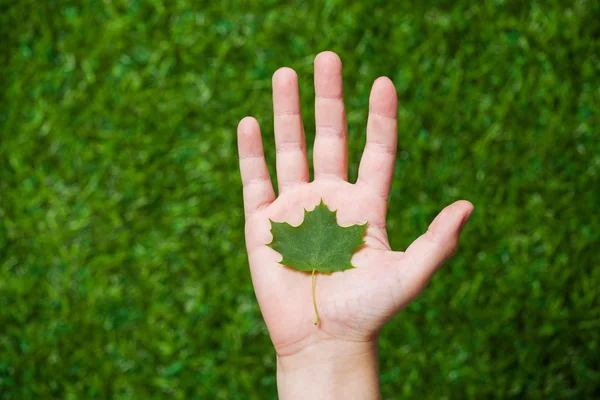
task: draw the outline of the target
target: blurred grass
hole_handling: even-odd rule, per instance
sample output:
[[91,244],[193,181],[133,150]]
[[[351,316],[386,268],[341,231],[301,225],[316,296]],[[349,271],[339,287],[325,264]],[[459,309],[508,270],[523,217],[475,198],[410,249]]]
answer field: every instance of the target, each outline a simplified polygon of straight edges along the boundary
[[288,65],[299,72],[305,125],[309,142],[314,138],[312,60],[320,50],[336,50],[343,60],[350,136],[351,178],[355,177],[364,137],[369,88],[376,76],[388,75],[398,86],[400,147],[389,212],[389,234],[394,249],[406,248],[443,206],[461,197],[472,201],[477,209],[466,229],[460,250],[433,281],[422,297],[383,329],[380,355],[383,398],[592,398],[600,394],[600,213],[600,115],[600,3],[596,1],[497,1],[355,2],[328,1],[318,6],[306,2],[78,1],[4,1],[0,5],[0,399],[58,398],[179,399],[276,398],[274,355],[255,300],[245,258],[240,183],[237,171],[235,126],[240,118],[251,113],[261,122],[269,165],[274,166],[270,88],[270,76],[279,66]]

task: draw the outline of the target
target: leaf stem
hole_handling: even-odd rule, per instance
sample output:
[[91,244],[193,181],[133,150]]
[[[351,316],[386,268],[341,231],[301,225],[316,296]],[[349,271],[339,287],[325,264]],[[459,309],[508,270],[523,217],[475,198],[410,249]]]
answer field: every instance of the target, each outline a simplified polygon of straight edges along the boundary
[[315,326],[318,325],[318,324],[320,320],[319,314],[317,308],[315,293],[315,274],[316,270],[314,268],[312,271],[312,295],[314,308],[316,316],[316,319],[314,323]]

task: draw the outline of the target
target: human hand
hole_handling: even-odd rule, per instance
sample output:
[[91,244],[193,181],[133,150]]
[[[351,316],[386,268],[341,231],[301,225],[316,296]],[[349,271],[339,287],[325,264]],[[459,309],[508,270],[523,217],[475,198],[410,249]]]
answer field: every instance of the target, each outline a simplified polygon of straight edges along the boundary
[[[290,68],[280,68],[273,77],[274,128],[277,154],[276,161],[279,195],[275,195],[266,166],[258,123],[251,117],[243,118],[238,127],[238,141],[246,223],[246,243],[252,279],[259,305],[280,362],[295,360],[329,359],[339,352],[360,354],[373,351],[380,328],[418,295],[441,265],[456,249],[460,233],[474,207],[468,201],[458,201],[447,207],[434,219],[427,232],[414,241],[404,252],[391,251],[386,230],[387,203],[393,174],[397,144],[397,96],[393,83],[383,76],[375,81],[370,95],[366,145],[360,164],[357,183],[347,182],[347,126],[342,94],[341,61],[335,53],[323,52],[315,58],[315,94],[316,134],[313,153],[314,180],[310,183],[303,126],[300,114],[297,75]],[[311,275],[280,265],[281,255],[266,245],[272,240],[269,219],[297,226],[302,222],[304,209],[312,210],[322,199],[332,210],[336,210],[340,226],[368,223],[364,245],[353,255],[352,264],[357,268],[331,274],[317,274],[315,295],[320,317],[319,326],[313,326],[314,311],[311,295]]]

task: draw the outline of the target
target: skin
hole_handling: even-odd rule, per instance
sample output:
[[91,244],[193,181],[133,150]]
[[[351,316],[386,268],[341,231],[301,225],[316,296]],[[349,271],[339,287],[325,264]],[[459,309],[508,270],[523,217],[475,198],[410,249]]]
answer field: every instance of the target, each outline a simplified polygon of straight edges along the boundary
[[[397,148],[397,93],[390,79],[381,77],[374,81],[370,96],[365,150],[361,158],[357,183],[348,183],[347,125],[343,97],[341,60],[334,52],[322,52],[314,59],[316,134],[313,152],[314,180],[310,183],[304,131],[299,106],[298,77],[291,68],[280,68],[273,76],[273,99],[277,173],[279,192],[276,197],[266,166],[259,125],[252,116],[242,119],[238,127],[238,145],[246,221],[246,243],[252,280],[261,311],[277,354],[279,396],[283,399],[306,398],[355,398],[366,399],[379,398],[377,363],[377,340],[381,327],[411,302],[423,290],[439,267],[454,253],[463,226],[473,211],[473,204],[463,200],[455,202],[441,211],[424,234],[419,237],[403,252],[391,250],[386,231],[386,213]],[[368,223],[364,246],[351,259],[354,269],[329,275],[316,274],[316,298],[321,320],[315,327],[310,275],[280,265],[281,255],[266,245],[272,241],[269,219],[297,226],[302,222],[304,209],[312,210],[322,199],[332,209],[336,209],[340,226]]]

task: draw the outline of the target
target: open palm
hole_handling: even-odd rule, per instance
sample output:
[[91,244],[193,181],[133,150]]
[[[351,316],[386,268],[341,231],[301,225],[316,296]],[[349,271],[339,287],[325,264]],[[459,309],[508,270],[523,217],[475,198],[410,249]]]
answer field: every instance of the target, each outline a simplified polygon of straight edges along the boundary
[[[280,355],[293,354],[315,343],[331,339],[356,342],[373,340],[383,325],[421,292],[437,269],[455,250],[462,227],[472,212],[473,206],[467,201],[459,201],[445,208],[424,233],[404,252],[391,251],[386,232],[387,203],[393,174],[397,144],[397,97],[393,83],[387,78],[378,78],[373,85],[370,100],[366,145],[360,164],[357,183],[352,184],[347,181],[347,126],[342,94],[341,61],[335,53],[323,52],[315,58],[316,134],[313,154],[315,179],[310,183],[304,133],[300,112],[297,75],[290,68],[281,68],[273,75],[273,100],[275,119],[276,160],[279,194],[276,199],[266,166],[258,122],[247,116],[238,125],[238,142],[246,221],[246,242],[252,279],[258,301],[275,348]],[[338,223],[342,226],[368,223],[364,246],[352,256],[352,264],[358,268],[328,275],[316,274],[316,299],[321,322],[315,327],[310,275],[280,265],[281,255],[266,245],[272,241],[269,219],[297,226],[303,221],[304,209],[311,210],[322,200],[333,210],[337,210]]]

